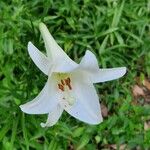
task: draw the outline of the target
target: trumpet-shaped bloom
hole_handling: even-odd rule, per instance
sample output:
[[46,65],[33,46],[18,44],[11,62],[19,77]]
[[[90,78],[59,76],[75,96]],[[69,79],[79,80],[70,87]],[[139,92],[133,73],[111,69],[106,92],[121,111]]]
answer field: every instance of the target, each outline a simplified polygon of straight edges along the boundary
[[46,123],[41,123],[41,127],[52,126],[57,122],[61,115],[64,110],[74,117],[84,122],[91,124],[99,124],[102,120],[100,105],[98,96],[94,87],[93,83],[103,82],[111,80],[116,79],[124,75],[126,71],[125,67],[116,68],[108,69],[99,69],[98,63],[96,58],[94,54],[87,49],[85,56],[81,59],[80,65],[71,60],[56,42],[52,36],[49,32],[46,26],[41,22],[39,27],[46,47],[47,57],[42,53],[30,42],[28,44],[28,51],[30,56],[35,64],[42,72],[48,76],[48,79],[44,87],[37,97],[36,97],[31,101],[25,104],[20,106],[22,111],[28,114],[48,114],[48,118]]

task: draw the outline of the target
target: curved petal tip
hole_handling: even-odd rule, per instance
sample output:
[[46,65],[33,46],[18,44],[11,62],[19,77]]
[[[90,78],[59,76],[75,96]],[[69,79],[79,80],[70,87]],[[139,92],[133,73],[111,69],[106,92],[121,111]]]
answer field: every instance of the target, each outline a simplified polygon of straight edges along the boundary
[[39,23],[39,28],[41,29],[42,28],[47,26],[42,22]]
[[41,127],[44,127],[42,128],[46,127],[46,123],[40,123]]
[[30,112],[30,110],[26,105],[26,104],[22,105],[19,106],[21,110],[22,111],[27,114],[37,114],[35,113]]
[[33,44],[32,43],[30,40],[28,43],[28,47]]
[[121,77],[125,75],[127,71],[127,68],[125,67],[121,67],[119,68],[121,73],[120,76]]
[[22,111],[25,113],[29,113],[25,110],[27,109],[23,106],[25,105],[21,105],[19,106],[21,110]]
[[91,122],[88,123],[92,125],[97,125],[101,123],[102,121],[103,123],[103,119],[101,115],[96,119],[98,120],[94,120]]

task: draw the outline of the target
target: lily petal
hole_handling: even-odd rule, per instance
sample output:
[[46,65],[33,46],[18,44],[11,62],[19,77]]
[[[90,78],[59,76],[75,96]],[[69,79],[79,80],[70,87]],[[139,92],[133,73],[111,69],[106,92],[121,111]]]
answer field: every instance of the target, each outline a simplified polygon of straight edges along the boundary
[[95,56],[91,51],[87,50],[85,54],[80,63],[80,68],[81,68],[87,71],[87,70],[91,72],[96,71],[99,69],[98,63],[96,57]]
[[41,126],[44,127],[49,127],[55,125],[56,123],[59,119],[63,111],[63,107],[62,109],[61,106],[59,104],[48,114],[48,118],[46,122],[47,123],[41,123]]
[[53,78],[49,79],[48,80],[44,87],[37,97],[31,101],[25,104],[21,105],[20,106],[21,110],[26,113],[29,114],[44,114],[48,113],[58,104],[58,100],[60,96],[58,92],[56,90],[55,84],[53,80]]
[[30,42],[28,44],[28,50],[29,54],[33,61],[36,65],[44,74],[48,75],[51,67],[51,64],[47,57],[41,52]]
[[100,69],[96,72],[92,74],[94,75],[91,75],[91,80],[94,82],[92,83],[97,83],[102,82],[109,81],[120,78],[121,77],[126,73],[126,67],[119,67],[117,68],[104,69]]
[[67,55],[62,49],[56,42],[52,36],[49,32],[45,24],[41,23],[40,22],[39,28],[41,32],[45,45],[48,57],[53,60],[53,64],[55,64],[54,71],[55,72],[69,72],[75,69],[78,65],[67,56]]
[[91,84],[84,83],[80,80],[78,78],[78,81],[75,81],[72,86],[72,94],[74,98],[74,102],[72,106],[66,104],[63,106],[66,111],[71,115],[76,118],[84,122],[91,124],[100,124],[98,123],[102,122],[101,110],[100,109],[99,99],[95,89],[93,85]]
[[87,50],[85,55],[81,61],[80,63],[80,67],[78,68],[85,70],[87,74],[92,82],[93,83],[103,82],[112,80],[122,77],[126,72],[126,67],[121,67],[105,69],[99,69],[97,60],[94,54],[91,52]]

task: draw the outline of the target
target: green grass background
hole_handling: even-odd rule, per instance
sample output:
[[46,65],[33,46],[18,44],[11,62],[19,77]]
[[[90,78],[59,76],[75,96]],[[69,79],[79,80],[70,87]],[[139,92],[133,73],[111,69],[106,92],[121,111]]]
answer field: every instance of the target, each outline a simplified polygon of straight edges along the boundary
[[[118,148],[122,144],[126,144],[128,149],[150,149],[150,130],[144,131],[144,121],[150,118],[150,105],[133,105],[132,87],[135,83],[135,79],[138,75],[142,79],[150,75],[150,0],[86,0],[82,1],[76,0],[37,0],[33,1],[27,0],[1,0],[0,3],[0,150],[35,150],[63,150],[70,149],[81,150],[110,149],[107,145],[116,144]],[[121,79],[96,85],[97,90],[101,100],[107,107],[109,111],[108,117],[104,118],[104,122],[96,126],[88,125],[77,120],[66,113],[64,113],[57,124],[50,128],[41,128],[40,122],[46,121],[47,115],[29,115],[23,114],[18,106],[30,100],[36,96],[45,84],[47,78],[33,63],[27,52],[27,45],[28,41],[32,41],[41,51],[45,52],[44,44],[37,25],[42,21],[45,23],[56,40],[59,44],[72,59],[79,63],[87,48],[96,54],[100,67],[104,68],[109,67],[115,67],[126,66],[128,70],[127,74]]]

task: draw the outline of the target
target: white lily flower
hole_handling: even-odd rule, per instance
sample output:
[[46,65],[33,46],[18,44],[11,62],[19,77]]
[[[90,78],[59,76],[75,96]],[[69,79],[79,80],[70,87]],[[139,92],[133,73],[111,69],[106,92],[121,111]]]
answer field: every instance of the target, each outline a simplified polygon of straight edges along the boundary
[[94,54],[87,49],[85,56],[81,59],[80,65],[71,60],[56,42],[51,35],[48,30],[46,26],[41,22],[39,26],[44,41],[47,53],[47,57],[43,54],[30,42],[28,44],[28,51],[30,56],[39,69],[45,74],[48,75],[48,79],[44,87],[37,97],[33,100],[25,104],[20,106],[22,111],[28,114],[48,114],[48,118],[46,123],[41,123],[41,127],[46,127],[53,126],[57,122],[61,115],[64,110],[74,117],[84,122],[91,124],[99,124],[102,120],[101,110],[100,108],[99,99],[95,89],[93,83],[108,81],[118,78],[122,76],[126,73],[126,68],[124,67],[108,69],[99,69],[97,60]]

